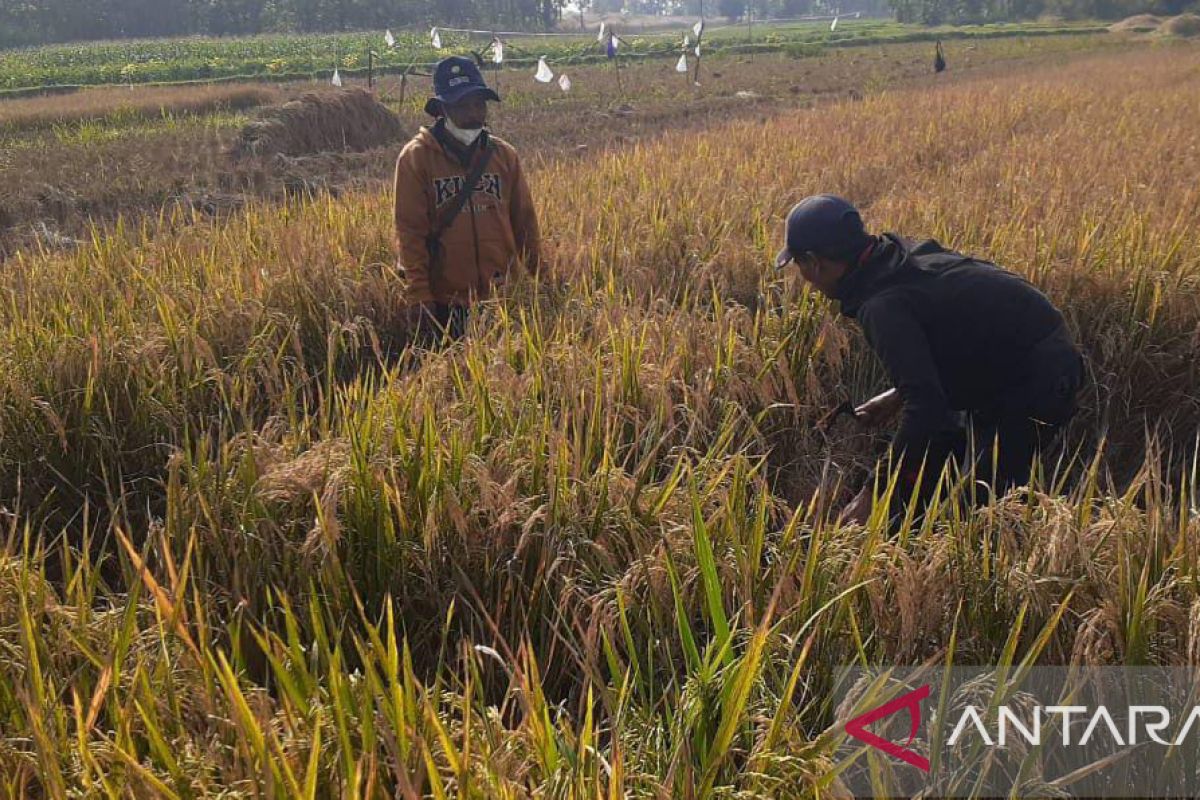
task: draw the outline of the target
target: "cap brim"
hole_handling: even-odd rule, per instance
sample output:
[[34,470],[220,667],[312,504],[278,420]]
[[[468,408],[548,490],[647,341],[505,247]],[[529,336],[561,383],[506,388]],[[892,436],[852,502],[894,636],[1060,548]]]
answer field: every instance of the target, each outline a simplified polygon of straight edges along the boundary
[[786,247],[780,250],[775,259],[775,269],[782,269],[792,263],[794,259],[789,249]]
[[487,86],[466,86],[460,91],[447,93],[443,95],[436,95],[428,99],[424,107],[425,113],[430,116],[437,117],[443,115],[442,104],[454,104],[474,93],[483,93],[486,99],[500,102],[500,98],[496,91]]
[[467,97],[474,94],[479,93],[483,94],[486,99],[500,102],[500,97],[494,90],[487,86],[471,85],[467,85],[455,90],[452,90],[443,95],[436,96],[436,98],[443,103],[452,105],[461,101]]

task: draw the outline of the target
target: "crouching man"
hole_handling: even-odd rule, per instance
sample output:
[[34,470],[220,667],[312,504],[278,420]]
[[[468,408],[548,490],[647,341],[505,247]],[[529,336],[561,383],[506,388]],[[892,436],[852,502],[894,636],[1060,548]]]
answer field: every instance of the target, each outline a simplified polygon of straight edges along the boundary
[[[802,277],[825,296],[839,301],[841,313],[858,321],[867,340],[889,374],[893,388],[855,409],[856,418],[869,425],[882,425],[900,413],[901,421],[892,443],[893,462],[899,472],[894,498],[902,503],[914,496],[927,500],[948,457],[962,462],[973,451],[975,475],[998,495],[1028,482],[1034,457],[1049,444],[1076,412],[1076,396],[1084,377],[1083,361],[1056,306],[1027,280],[989,263],[948,251],[933,241],[913,242],[890,233],[875,236],[866,233],[859,212],[845,200],[827,194],[807,197],[790,211],[786,227],[786,244],[775,260],[779,269],[795,263]],[[872,512],[873,486],[869,483],[842,513],[847,521],[865,522]]]

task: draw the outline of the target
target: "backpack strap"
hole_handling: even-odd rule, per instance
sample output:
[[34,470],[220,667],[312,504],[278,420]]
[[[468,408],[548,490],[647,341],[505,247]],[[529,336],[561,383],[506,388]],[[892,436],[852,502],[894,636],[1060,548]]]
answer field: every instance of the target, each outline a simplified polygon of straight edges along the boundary
[[429,236],[430,240],[440,241],[441,237],[449,228],[470,200],[490,161],[495,148],[489,139],[483,143],[483,152],[477,164],[466,177],[464,186],[441,217]]

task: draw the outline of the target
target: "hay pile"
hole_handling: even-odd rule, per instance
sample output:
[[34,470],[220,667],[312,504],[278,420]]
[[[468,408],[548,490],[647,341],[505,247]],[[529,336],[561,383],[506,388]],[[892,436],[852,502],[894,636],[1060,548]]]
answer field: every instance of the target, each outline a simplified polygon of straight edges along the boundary
[[1193,37],[1200,35],[1200,16],[1193,14],[1183,14],[1165,21],[1158,31],[1164,36]]
[[1162,18],[1149,14],[1140,14],[1125,19],[1110,26],[1109,31],[1120,33],[1153,33],[1158,31],[1163,22]]
[[362,89],[349,89],[340,91],[309,93],[293,101],[263,110],[259,118],[244,126],[230,152],[234,158],[277,155],[299,156],[338,151],[363,151],[398,140],[402,134],[399,117],[377,101],[374,96]]

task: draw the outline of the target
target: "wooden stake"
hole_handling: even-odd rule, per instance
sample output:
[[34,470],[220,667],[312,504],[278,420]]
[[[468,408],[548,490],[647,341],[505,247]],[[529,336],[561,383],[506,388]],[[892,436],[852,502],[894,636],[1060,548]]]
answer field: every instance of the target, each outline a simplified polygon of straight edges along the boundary
[[620,51],[615,42],[619,42],[619,38],[610,28],[609,33],[609,42],[606,48],[611,48],[613,52],[612,60],[616,71],[616,75],[618,90],[622,101],[624,97],[619,64]]

